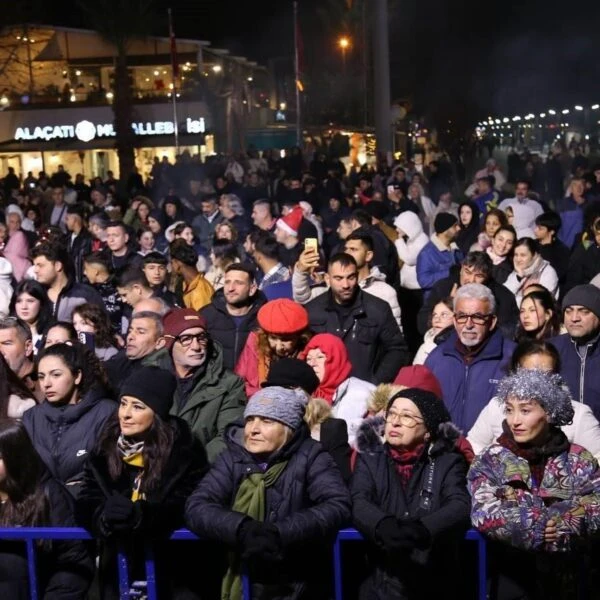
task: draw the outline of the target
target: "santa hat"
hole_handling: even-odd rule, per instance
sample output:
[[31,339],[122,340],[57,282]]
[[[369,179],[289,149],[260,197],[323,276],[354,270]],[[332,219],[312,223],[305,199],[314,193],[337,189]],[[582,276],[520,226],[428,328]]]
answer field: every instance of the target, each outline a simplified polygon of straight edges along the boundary
[[303,212],[301,206],[295,206],[290,213],[285,216],[278,219],[275,226],[283,229],[286,233],[297,237],[303,216]]

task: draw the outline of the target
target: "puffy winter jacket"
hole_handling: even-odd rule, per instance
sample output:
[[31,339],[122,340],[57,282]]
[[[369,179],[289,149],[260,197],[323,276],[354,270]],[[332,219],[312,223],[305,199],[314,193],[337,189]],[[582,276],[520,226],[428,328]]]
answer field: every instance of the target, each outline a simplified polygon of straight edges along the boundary
[[569,334],[563,334],[549,340],[559,352],[561,360],[561,369],[560,374],[567,384],[575,400],[589,405],[594,413],[596,419],[600,420],[600,339],[593,340],[585,346],[579,349]]
[[[549,458],[546,463],[542,480],[537,487],[533,487],[531,472],[528,462],[496,442],[474,459],[468,474],[469,487],[472,498],[471,518],[473,526],[486,535],[526,550],[568,550],[570,536],[592,534],[600,529],[600,472],[597,462],[587,450],[572,443],[568,450]],[[544,533],[547,521],[556,520],[561,546],[545,544]]]
[[57,300],[54,305],[53,316],[57,321],[72,321],[72,314],[75,309],[85,303],[89,303],[104,307],[103,299],[97,291],[92,286],[81,283],[76,283],[74,280],[70,279],[67,284],[60,292]]
[[454,331],[448,339],[437,347],[428,357],[425,364],[437,378],[442,388],[444,402],[449,410],[452,420],[462,431],[467,432],[472,427],[480,413],[496,392],[497,384],[505,375],[515,344],[505,338],[497,329],[470,364],[466,364],[463,357],[456,349],[457,335]]
[[393,381],[400,368],[408,363],[407,348],[403,337],[387,303],[359,289],[351,311],[341,326],[338,313],[333,304],[334,300],[330,291],[316,298],[305,305],[309,315],[309,328],[315,333],[330,333],[339,337],[344,341],[353,367],[352,376],[377,384]]
[[[287,460],[288,464],[272,486],[265,488],[265,521],[278,527],[284,557],[275,564],[268,574],[263,573],[264,580],[255,578],[252,584],[252,598],[258,600],[275,597],[279,600],[321,599],[329,597],[329,586],[322,571],[330,564],[331,545],[323,542],[332,540],[338,530],[349,523],[351,509],[350,494],[334,461],[318,442],[311,439],[307,427],[303,424],[286,445],[272,455],[268,462],[268,466]],[[243,479],[250,474],[262,472],[258,462],[242,445],[243,431],[241,424],[233,424],[226,432],[227,449],[221,454],[189,499],[186,506],[186,522],[188,527],[201,537],[221,542],[233,549],[237,546],[237,532],[246,515],[232,510],[233,500]],[[268,593],[264,584],[269,584]]]
[[[224,448],[223,436],[226,426],[242,417],[246,399],[243,382],[240,378],[224,367],[223,360],[223,352],[220,344],[213,341],[211,350],[204,369],[199,369],[196,374],[185,380],[179,379],[171,414],[180,417],[188,423],[193,433],[205,447],[209,461],[213,461]],[[174,373],[174,368],[169,349],[165,348],[146,357],[142,362],[147,366],[156,366]]]
[[[467,464],[463,456],[454,448],[459,433],[450,425],[444,426],[442,436],[422,454],[415,467],[406,489],[402,485],[387,450],[388,446],[382,443],[375,429],[368,431],[378,418],[365,422],[357,438],[359,451],[351,484],[354,524],[369,543],[374,571],[366,583],[363,597],[375,600],[404,600],[410,598],[428,598],[449,597],[446,592],[454,588],[448,577],[455,579],[461,571],[457,567],[458,552],[452,550],[460,541],[469,525],[470,498],[466,488]],[[419,519],[430,534],[431,540],[427,548],[413,551],[410,555],[389,555],[384,551],[377,529],[382,520],[390,516],[400,519]],[[431,507],[427,509],[421,506],[422,493],[426,487],[430,464],[434,466],[431,490]],[[444,593],[435,589],[439,584],[445,587]],[[435,572],[434,578],[426,575]]]
[[371,394],[375,389],[376,386],[366,381],[361,380],[354,377],[350,377],[341,383],[337,388],[334,394],[332,402],[332,415],[338,419],[342,419],[346,422],[348,430],[348,443],[353,447],[355,437],[358,427],[363,420],[364,416],[368,411],[368,401]]
[[117,403],[107,399],[103,391],[92,388],[78,404],[70,404],[63,406],[57,406],[47,401],[26,411],[23,416],[23,423],[36,450],[52,475],[59,481],[65,484],[73,495],[77,497],[83,477],[83,470],[89,454],[92,450],[106,421],[117,409]]
[[435,233],[431,238],[430,242],[422,249],[417,258],[417,278],[420,287],[425,290],[429,290],[439,280],[448,277],[452,266],[460,263],[462,256],[459,250],[454,247],[449,249],[443,248]]
[[233,370],[244,347],[249,333],[255,329],[257,313],[266,300],[262,292],[257,292],[255,299],[249,311],[245,316],[239,327],[236,327],[236,323],[227,310],[223,291],[219,290],[213,297],[211,303],[203,308],[200,312],[207,320],[208,330],[213,339],[219,342],[223,349],[223,363],[226,368]]
[[400,283],[402,287],[410,289],[421,289],[417,277],[417,258],[422,249],[428,244],[429,238],[423,229],[422,223],[417,214],[411,211],[405,211],[396,217],[394,224],[396,228],[404,232],[407,236],[398,238],[395,243],[399,259],[403,264],[400,273]]

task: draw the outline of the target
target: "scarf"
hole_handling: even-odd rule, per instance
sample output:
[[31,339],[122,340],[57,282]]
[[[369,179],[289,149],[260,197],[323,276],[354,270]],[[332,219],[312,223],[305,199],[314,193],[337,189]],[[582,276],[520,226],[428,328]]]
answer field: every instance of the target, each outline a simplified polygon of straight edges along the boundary
[[403,489],[407,488],[416,464],[423,453],[426,444],[421,444],[412,450],[404,449],[399,449],[388,446],[388,453],[393,462],[395,470],[400,479]]
[[543,271],[548,264],[548,263],[540,254],[534,260],[530,266],[523,270],[522,276],[515,272],[517,280],[519,283],[519,287],[515,293],[515,295],[523,292],[529,284],[539,283]]
[[[261,473],[252,473],[243,480],[238,489],[233,502],[232,511],[239,512],[259,521],[264,521],[266,498],[266,489],[274,484],[287,466],[288,461],[282,461],[271,466]],[[221,600],[242,600],[242,587],[239,558],[233,553],[229,554],[229,568],[222,581],[221,594]]]
[[333,402],[333,398],[340,384],[346,380],[350,376],[352,369],[352,365],[348,357],[346,346],[342,340],[332,334],[316,334],[307,344],[303,351],[300,353],[299,358],[305,361],[309,351],[315,349],[319,349],[324,353],[326,357],[323,376],[319,386],[312,395],[314,398],[321,398],[325,400],[331,405]]
[[549,432],[549,436],[543,444],[537,446],[530,444],[519,444],[515,439],[505,419],[503,422],[503,432],[497,440],[499,444],[507,449],[517,456],[527,461],[531,471],[532,480],[534,489],[540,488],[543,478],[546,464],[549,458],[556,456],[569,449],[570,444],[567,438],[560,428],[551,426]]
[[141,483],[144,471],[144,463],[143,456],[144,442],[129,442],[121,433],[117,441],[117,448],[123,462],[139,469],[139,473],[135,476],[131,497],[132,502],[145,499],[145,494],[140,492]]
[[491,246],[490,246],[485,249],[487,254],[491,259],[494,266],[496,266],[500,264],[505,260],[506,260],[506,256],[500,256],[496,254],[493,250]]

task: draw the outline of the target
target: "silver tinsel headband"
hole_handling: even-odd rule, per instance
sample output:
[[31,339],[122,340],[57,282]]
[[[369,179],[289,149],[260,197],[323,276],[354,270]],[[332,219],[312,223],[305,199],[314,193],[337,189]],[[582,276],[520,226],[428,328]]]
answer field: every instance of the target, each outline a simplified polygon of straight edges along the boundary
[[519,401],[535,401],[539,403],[548,415],[551,423],[557,426],[562,426],[572,423],[574,412],[571,395],[562,378],[557,374],[539,370],[519,369],[514,373],[504,378],[498,386],[496,397],[503,405],[510,397]]

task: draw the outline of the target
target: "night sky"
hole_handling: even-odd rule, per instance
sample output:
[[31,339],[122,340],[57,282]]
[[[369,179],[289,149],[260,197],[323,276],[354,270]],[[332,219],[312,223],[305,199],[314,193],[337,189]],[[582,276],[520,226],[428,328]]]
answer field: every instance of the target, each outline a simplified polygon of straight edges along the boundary
[[[600,1],[586,0],[571,3],[555,0],[514,0],[487,3],[476,0],[390,0],[392,94],[394,98],[412,98],[416,110],[467,122],[490,114],[499,115],[541,111],[548,108],[600,102],[600,64],[597,59],[600,41]],[[268,59],[292,54],[292,4],[290,0],[156,0],[160,13],[165,15],[163,35],[167,34],[166,7],[172,5],[177,36],[203,39],[264,64]],[[337,0],[300,0],[301,21],[308,67],[318,68],[319,64],[336,65],[336,24],[319,15],[316,9]],[[37,9],[34,1],[21,9],[33,13],[28,20],[78,27],[87,26],[71,1],[40,2]],[[20,20],[21,15],[3,14],[2,21]],[[358,55],[347,58],[358,62]]]

